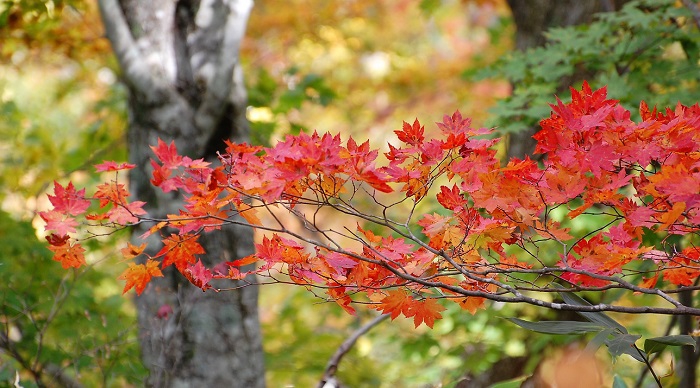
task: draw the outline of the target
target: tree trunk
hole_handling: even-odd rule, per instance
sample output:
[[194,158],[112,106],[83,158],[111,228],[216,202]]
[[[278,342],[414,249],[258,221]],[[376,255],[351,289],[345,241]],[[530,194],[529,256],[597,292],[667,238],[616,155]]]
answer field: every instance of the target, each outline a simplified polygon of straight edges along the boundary
[[[681,346],[681,356],[678,365],[677,370],[680,377],[679,388],[690,388],[697,387],[697,375],[696,371],[698,359],[694,346]],[[695,317],[688,315],[679,316],[679,324],[680,334],[691,334],[695,329]],[[693,290],[686,290],[679,293],[679,301],[686,306],[693,306]],[[696,338],[696,344],[698,342]]]
[[[163,218],[166,214],[176,212],[182,203],[181,197],[154,189],[149,182],[152,169],[149,162],[152,155],[149,147],[160,138],[167,142],[174,140],[181,154],[216,162],[216,152],[222,148],[224,139],[246,142],[249,128],[245,118],[247,100],[238,55],[253,0],[100,0],[100,9],[107,34],[122,70],[122,79],[129,88],[130,119],[128,132],[129,160],[137,166],[129,177],[134,200],[146,201],[149,216]],[[136,299],[143,359],[150,372],[148,385],[164,387],[264,387],[264,366],[257,307],[257,288],[250,286],[234,291],[204,292],[190,285],[171,265],[163,278],[156,278],[145,292]],[[201,260],[211,268],[216,262],[236,260],[253,252],[252,230],[245,227],[227,227],[223,231],[202,236],[200,242],[208,253]],[[148,252],[154,254],[162,247],[154,236],[149,242]],[[134,239],[148,229],[150,225],[135,227]],[[172,314],[163,314],[168,308],[172,308]]]
[[[553,27],[563,27],[587,23],[591,22],[595,13],[600,12],[608,12],[618,10],[627,0],[602,0],[598,1],[564,0],[506,0],[511,10],[516,27],[515,46],[517,50],[524,51],[530,48],[544,45],[546,41],[544,32]],[[537,132],[538,128],[530,128],[530,129],[509,135],[507,156],[522,158],[533,153],[536,143],[532,136]],[[580,79],[580,76],[575,76],[570,79],[562,80],[562,88],[566,88],[572,83]]]

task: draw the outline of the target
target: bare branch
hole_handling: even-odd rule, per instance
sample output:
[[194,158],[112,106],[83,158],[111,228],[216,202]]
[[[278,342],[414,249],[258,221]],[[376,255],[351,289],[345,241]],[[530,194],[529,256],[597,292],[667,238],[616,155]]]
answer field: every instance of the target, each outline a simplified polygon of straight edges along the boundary
[[386,314],[378,316],[358,329],[340,345],[334,354],[329,360],[322,378],[318,385],[318,388],[324,388],[329,383],[335,380],[335,376],[339,364],[342,359],[349,351],[360,337],[377,325],[388,318],[391,314]]
[[55,383],[62,387],[69,388],[82,388],[83,386],[81,383],[65,373],[64,374],[64,369],[52,363],[46,365],[44,369],[44,374],[52,377]]

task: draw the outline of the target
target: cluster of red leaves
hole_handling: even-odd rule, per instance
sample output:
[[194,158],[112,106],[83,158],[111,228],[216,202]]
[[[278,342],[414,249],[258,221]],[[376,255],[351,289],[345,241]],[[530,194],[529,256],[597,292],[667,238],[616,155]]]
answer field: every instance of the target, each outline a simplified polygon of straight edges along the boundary
[[[700,274],[700,252],[695,246],[668,254],[642,244],[646,232],[686,235],[700,230],[700,106],[680,106],[660,112],[641,103],[641,123],[632,122],[629,111],[607,97],[605,88],[593,92],[585,82],[581,91],[573,90],[571,103],[557,102],[550,117],[541,121],[536,153],[545,155],[541,161],[513,159],[502,167],[493,147],[499,140],[488,138],[489,130],[471,128],[471,123],[458,112],[436,124],[442,135],[426,140],[425,129],[417,120],[397,131],[400,147],[389,143],[385,166],[376,164],[380,152],[350,138],[344,145],[338,135],[312,133],[289,136],[271,149],[229,142],[218,166],[178,155],[175,145],[160,141],[154,149],[152,184],[166,191],[181,191],[185,202],[179,213],[155,222],[148,234],[162,233],[163,248],[151,257],[144,253],[145,246],[128,246],[123,252],[126,257],[147,256],[144,264],[132,264],[120,277],[126,281],[125,292],[134,286],[139,295],[153,276],[162,276],[160,269],[172,264],[195,285],[206,291],[212,279],[240,279],[253,274],[269,277],[272,270],[287,274],[293,282],[308,287],[320,287],[347,312],[354,313],[351,302],[364,302],[395,318],[401,314],[431,327],[443,309],[436,299],[452,300],[473,313],[493,294],[518,288],[518,273],[544,273],[583,287],[605,286],[618,278],[631,263],[648,262],[653,267],[638,287],[654,288],[661,278],[675,285],[691,285]],[[146,220],[141,202],[127,202],[127,189],[114,181],[100,186],[92,199],[73,187],[55,184],[52,210],[40,213],[51,233],[48,239],[57,259],[65,268],[84,265],[83,247],[68,235],[76,232],[76,216],[84,214],[94,199],[105,212],[85,215],[87,220],[123,226]],[[197,241],[198,235],[240,220],[239,215],[250,225],[274,232],[263,237],[254,255],[207,269],[198,257],[205,251]],[[564,208],[571,219],[593,209],[610,220],[609,227],[577,239],[549,217],[552,210]],[[366,229],[327,232],[299,208],[332,209],[347,217],[356,217],[382,231],[380,235]],[[315,241],[286,227],[275,212],[287,211],[324,239]],[[385,209],[382,216],[362,213],[352,204],[363,193]],[[552,259],[526,250],[544,241],[557,242],[563,249]],[[418,204],[432,197],[444,210],[412,220]],[[97,167],[99,171],[126,170],[134,166],[107,162]],[[336,234],[359,243],[361,249],[350,249],[333,239]],[[394,206],[411,215],[398,221],[386,217]],[[274,223],[263,227],[259,212],[271,213]],[[510,248],[519,247],[534,257],[515,257]],[[420,227],[424,237],[414,234],[412,227]],[[390,198],[391,205],[380,204],[383,197]],[[166,235],[164,226],[177,232]]]

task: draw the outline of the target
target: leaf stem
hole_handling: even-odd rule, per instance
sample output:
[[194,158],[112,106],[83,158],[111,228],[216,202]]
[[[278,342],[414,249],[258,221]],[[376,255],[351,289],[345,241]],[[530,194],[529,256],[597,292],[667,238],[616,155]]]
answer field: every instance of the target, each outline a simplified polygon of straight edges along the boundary
[[633,345],[636,350],[637,351],[644,361],[646,365],[648,370],[649,370],[657,384],[658,388],[663,388],[659,378],[654,371],[651,365],[647,356],[635,345]]

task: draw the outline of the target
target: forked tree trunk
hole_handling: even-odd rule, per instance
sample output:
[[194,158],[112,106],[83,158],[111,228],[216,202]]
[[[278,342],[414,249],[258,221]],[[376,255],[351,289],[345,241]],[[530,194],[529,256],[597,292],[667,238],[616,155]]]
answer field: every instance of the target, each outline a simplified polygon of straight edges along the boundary
[[[161,193],[149,184],[151,149],[159,137],[167,142],[174,140],[180,152],[191,157],[216,161],[216,152],[222,148],[223,139],[246,141],[249,128],[245,119],[246,97],[238,55],[253,0],[99,0],[100,9],[107,34],[121,67],[123,80],[129,89],[130,122],[128,132],[129,160],[137,165],[129,177],[133,199],[147,202],[149,216],[162,217],[181,206],[181,197]],[[146,366],[150,371],[149,385],[163,387],[264,387],[264,367],[257,307],[257,288],[251,287],[218,293],[202,291],[192,286],[171,267],[165,277],[155,279],[137,302],[142,355]],[[199,240],[208,253],[202,260],[207,265],[223,260],[230,261],[253,253],[252,231],[244,227],[230,227]],[[148,253],[155,254],[161,247],[156,237],[149,241]],[[168,318],[158,317],[158,309],[167,305],[174,310]],[[134,236],[140,236],[150,225],[135,227]]]

